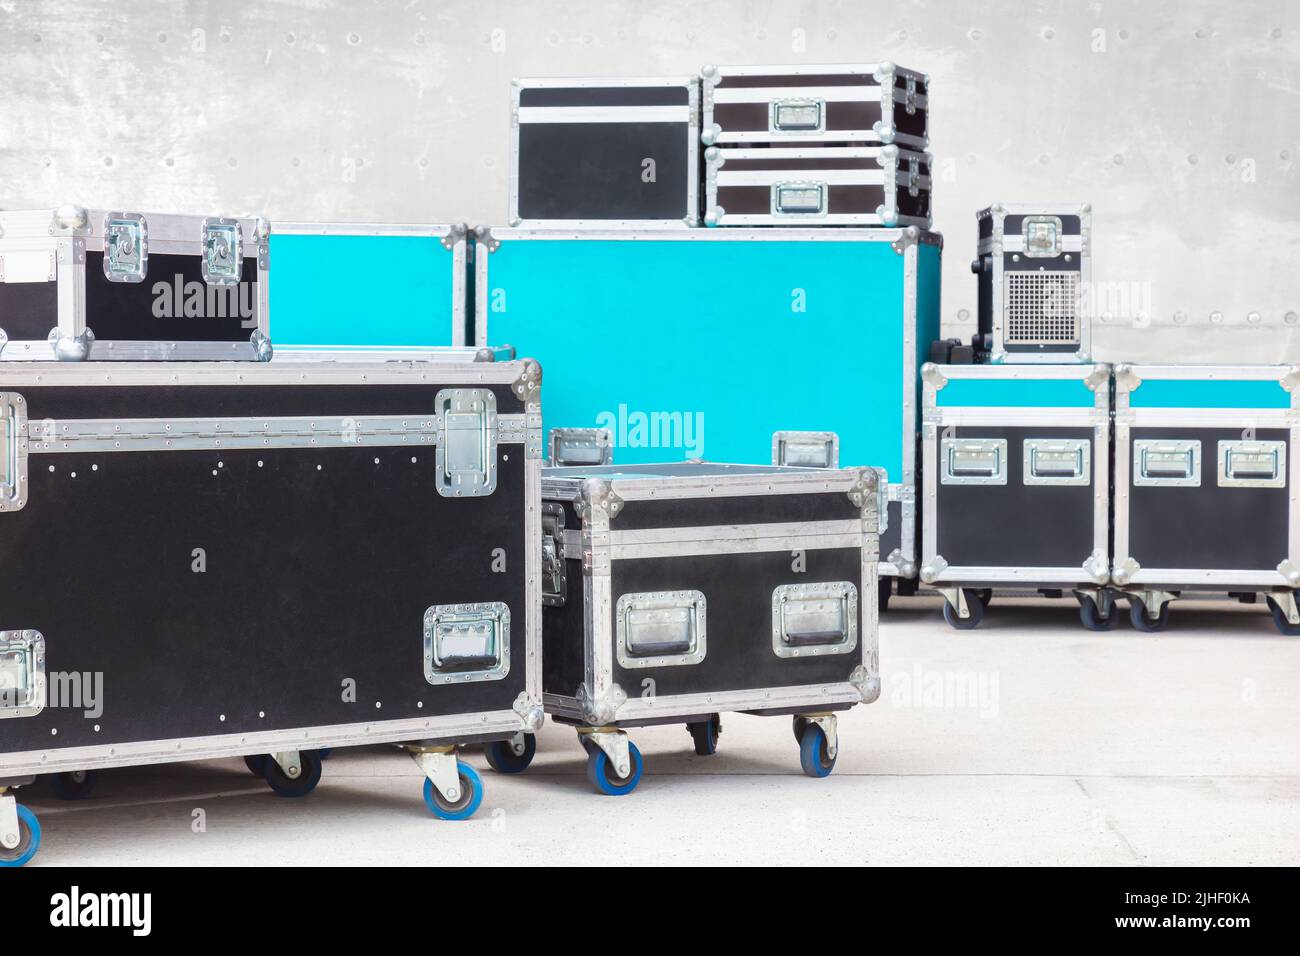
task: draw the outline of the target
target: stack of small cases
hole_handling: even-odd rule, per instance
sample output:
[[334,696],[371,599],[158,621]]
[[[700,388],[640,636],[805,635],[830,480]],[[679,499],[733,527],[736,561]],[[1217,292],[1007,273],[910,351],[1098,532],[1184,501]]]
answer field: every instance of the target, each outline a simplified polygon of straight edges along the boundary
[[928,76],[887,63],[875,65],[704,67],[701,76],[640,79],[528,79],[515,81],[512,113],[513,139],[510,218],[512,226],[545,227],[840,226],[929,227],[931,223],[931,158],[927,151]]

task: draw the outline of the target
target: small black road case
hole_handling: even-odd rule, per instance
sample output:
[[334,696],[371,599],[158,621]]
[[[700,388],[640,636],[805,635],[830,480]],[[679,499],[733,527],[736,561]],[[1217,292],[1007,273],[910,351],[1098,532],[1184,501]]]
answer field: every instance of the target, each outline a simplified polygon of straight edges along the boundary
[[831,773],[837,754],[836,713],[879,696],[877,621],[878,514],[882,513],[884,485],[875,469],[807,469],[686,462],[675,464],[544,469],[542,522],[544,705],[555,720],[574,725],[588,754],[588,778],[598,791],[616,796],[633,791],[642,775],[642,758],[625,729],[649,724],[686,723],[698,754],[714,753],[724,711],[793,716],[803,770],[816,778]]
[[726,149],[712,145],[705,150],[706,226],[815,225],[836,226],[907,226],[930,227],[931,155],[887,145],[848,147],[794,147],[774,146]]
[[268,313],[269,225],[266,220],[94,210],[69,205],[51,209],[0,212],[0,360],[269,360]]
[[1186,592],[1227,592],[1252,601],[1262,593],[1282,634],[1300,634],[1297,591],[1300,587],[1300,516],[1297,512],[1300,464],[1295,445],[1300,434],[1300,369],[1295,366],[1115,366],[1114,541],[1112,580],[1128,596],[1132,625],[1147,632],[1165,628],[1171,600]]
[[456,744],[487,741],[506,762],[518,759],[543,718],[540,687],[540,371],[535,361],[82,364],[20,363],[0,366],[0,413],[6,450],[0,508],[0,861],[25,862],[39,841],[39,827],[6,790],[42,774],[83,773],[109,767],[240,756],[282,796],[303,796],[320,780],[322,747],[390,742],[405,745],[427,776],[424,797],[432,813],[451,820],[471,816],[483,797],[478,776],[455,758]]
[[599,226],[603,228],[662,226],[693,226],[698,223],[699,151],[698,81],[695,77],[634,79],[614,78],[522,79],[513,82],[511,167],[510,174],[510,224],[517,226]]
[[1109,580],[1110,439],[1110,368],[1105,365],[925,365],[922,369],[922,581],[945,595],[945,617],[952,626],[963,629],[978,626],[994,586],[1058,593],[1070,589],[1079,600],[1083,624],[1093,630],[1110,629],[1117,620]]
[[785,66],[705,66],[702,71],[703,116],[700,133],[705,146],[755,144],[791,146],[842,144],[892,144],[923,151],[928,145],[928,76],[886,62],[878,64]]
[[970,266],[978,278],[978,317],[981,349],[987,351],[993,364],[1089,362],[1091,350],[1091,210],[1088,204],[997,204],[978,212],[978,254]]

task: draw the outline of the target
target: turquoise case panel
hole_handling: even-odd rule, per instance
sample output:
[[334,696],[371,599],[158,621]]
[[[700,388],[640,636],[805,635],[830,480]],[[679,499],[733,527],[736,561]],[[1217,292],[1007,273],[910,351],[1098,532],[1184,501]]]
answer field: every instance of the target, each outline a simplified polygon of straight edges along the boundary
[[1235,408],[1286,409],[1291,407],[1291,394],[1282,387],[1279,380],[1285,371],[1279,368],[1276,380],[1212,380],[1208,379],[1164,380],[1145,380],[1130,392],[1130,408]]
[[[617,464],[695,459],[768,464],[775,430],[836,431],[842,466],[886,466],[892,482],[902,481],[903,440],[904,258],[883,241],[507,239],[489,256],[486,289],[488,341],[509,344],[543,364],[543,427],[607,427],[613,432]],[[938,324],[938,249],[922,257],[927,321]]]
[[454,254],[435,236],[367,236],[279,234],[271,233],[270,308],[270,336],[273,347],[315,346],[336,347],[435,347],[453,345],[453,302]]
[[1096,395],[1081,379],[952,379],[935,394],[936,407],[961,407],[1090,408],[1095,405]]

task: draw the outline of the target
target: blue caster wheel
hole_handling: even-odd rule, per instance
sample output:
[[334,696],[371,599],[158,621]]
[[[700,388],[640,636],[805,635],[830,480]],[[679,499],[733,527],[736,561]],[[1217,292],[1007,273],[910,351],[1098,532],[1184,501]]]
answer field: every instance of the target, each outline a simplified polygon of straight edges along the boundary
[[41,840],[41,828],[34,814],[26,806],[16,806],[20,836],[19,844],[11,849],[0,846],[0,867],[19,867],[24,865],[34,857],[39,848]]
[[588,779],[596,790],[605,795],[620,796],[631,793],[638,786],[643,770],[643,762],[641,754],[635,745],[629,742],[630,774],[626,777],[619,777],[607,756],[598,746],[590,745],[588,750],[587,775]]
[[453,821],[464,820],[473,816],[480,806],[483,798],[483,787],[481,779],[473,767],[459,763],[458,768],[461,790],[459,798],[453,802],[446,799],[433,785],[432,781],[426,778],[424,786],[424,800],[431,813],[441,819]]
[[828,742],[822,727],[808,722],[804,727],[800,740],[800,762],[804,773],[814,778],[824,778],[831,773],[837,760],[827,754]]
[[1168,624],[1171,602],[1167,602],[1163,605],[1157,618],[1153,619],[1149,616],[1147,607],[1143,601],[1135,596],[1131,596],[1129,602],[1130,622],[1135,629],[1148,633],[1156,633],[1165,630]]
[[280,796],[291,798],[303,797],[313,791],[321,779],[322,767],[319,755],[314,751],[300,751],[301,772],[297,778],[288,777],[278,763],[268,755],[263,758],[264,778],[273,791]]
[[979,625],[983,618],[985,607],[981,591],[967,588],[962,591],[968,608],[969,616],[964,619],[960,618],[955,607],[946,601],[943,608],[944,618],[949,625],[956,629],[974,629]]
[[695,753],[701,757],[716,754],[718,739],[721,732],[720,715],[714,714],[706,721],[691,723],[687,724],[688,731],[693,739]]
[[515,774],[520,773],[528,768],[535,756],[537,747],[535,735],[524,733],[522,752],[516,753],[513,738],[489,743],[485,749],[485,756],[490,766],[499,773]]
[[[1274,623],[1278,631],[1284,636],[1295,636],[1300,635],[1300,625],[1291,624],[1287,618],[1286,613],[1280,604],[1271,597],[1267,597],[1267,602],[1272,614]],[[1300,591],[1296,595],[1300,598]]]
[[[1080,594],[1078,599],[1080,606],[1080,619],[1083,626],[1089,630],[1097,632],[1113,630],[1119,621],[1114,600],[1108,596],[1103,596],[1100,606],[1093,596],[1088,594]],[[1103,609],[1106,614],[1102,616]]]
[[82,770],[53,774],[48,777],[48,782],[51,790],[57,798],[70,801],[87,799],[94,789],[96,778],[95,771]]
[[262,754],[256,755],[247,755],[243,759],[248,770],[256,777],[261,778],[265,778],[266,774],[266,763],[269,759],[268,755]]

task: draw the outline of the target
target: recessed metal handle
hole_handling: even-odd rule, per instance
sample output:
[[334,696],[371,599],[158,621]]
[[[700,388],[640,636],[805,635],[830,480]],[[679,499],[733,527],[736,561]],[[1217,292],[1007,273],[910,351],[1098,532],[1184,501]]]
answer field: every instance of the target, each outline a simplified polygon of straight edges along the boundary
[[46,706],[46,679],[45,640],[40,632],[32,630],[0,630],[0,719],[36,716]]
[[1143,439],[1133,441],[1133,451],[1135,462],[1133,482],[1135,486],[1175,486],[1196,487],[1200,486],[1200,467],[1201,445],[1200,440],[1155,440]]
[[1023,480],[1025,485],[1087,485],[1090,481],[1090,460],[1091,442],[1086,439],[1026,439],[1023,444]]
[[808,216],[825,214],[827,190],[824,182],[800,181],[774,184],[772,188],[772,210],[773,214]]
[[1248,441],[1244,440],[1226,441],[1220,440],[1218,444],[1218,484],[1222,487],[1286,487],[1286,443],[1282,441]]
[[819,132],[824,130],[825,118],[825,104],[821,99],[801,98],[779,99],[771,101],[769,119],[770,132]]
[[508,673],[510,648],[510,610],[503,602],[432,606],[426,610],[424,620],[424,666],[426,680],[433,684],[500,679]]
[[790,431],[777,431],[773,435],[772,465],[805,467],[838,468],[839,440],[835,432]]
[[442,389],[435,395],[435,411],[438,417],[438,443],[436,451],[437,488],[440,495],[452,497],[486,496],[494,492],[497,480],[497,408],[495,394],[489,389]]
[[622,595],[617,602],[616,615],[617,656],[621,666],[628,668],[695,664],[703,660],[707,649],[706,602],[704,595],[698,590],[634,593]]
[[1005,439],[967,438],[944,438],[941,444],[941,483],[951,485],[1006,484],[1007,443]]
[[774,653],[784,658],[848,652],[856,646],[858,595],[856,586],[850,582],[825,582],[821,583],[779,585],[772,593],[772,632]]
[[600,466],[612,463],[612,434],[608,428],[553,428],[550,433],[550,447],[549,464],[556,466]]
[[26,405],[23,397],[15,392],[0,392],[0,512],[16,511],[24,507],[27,501],[28,483],[28,443]]

